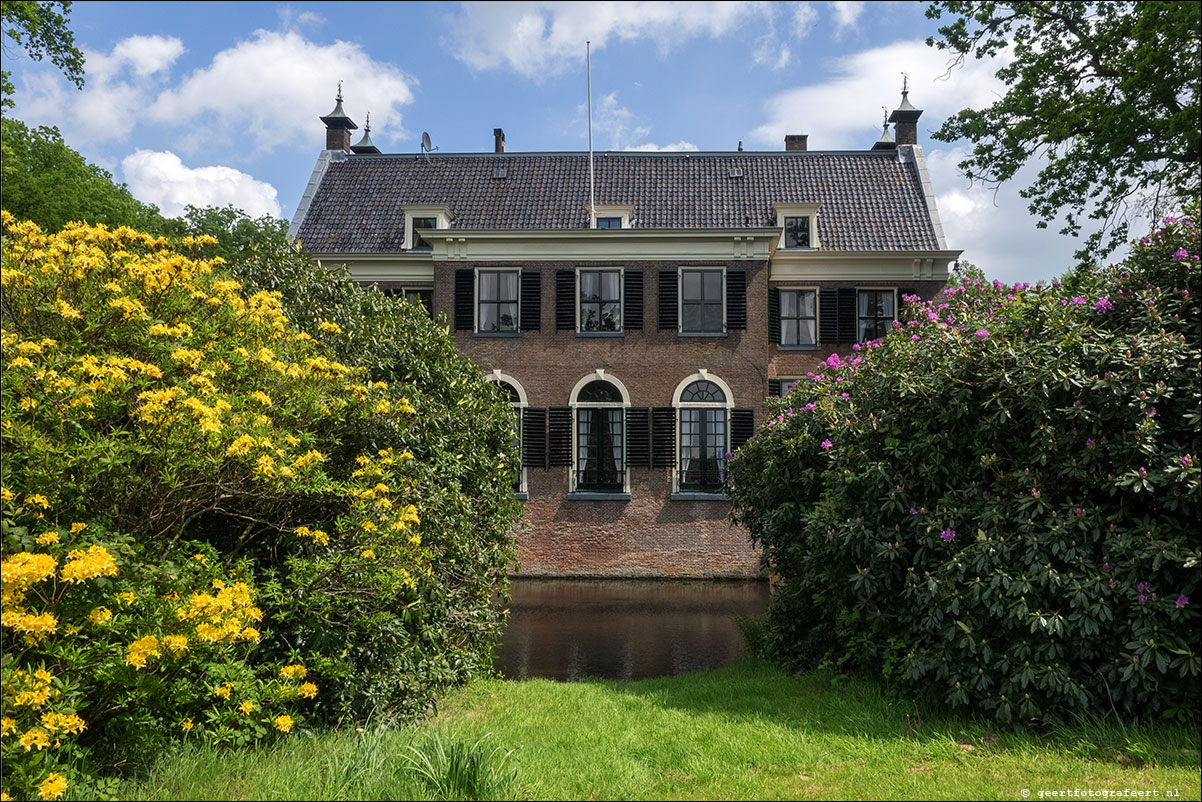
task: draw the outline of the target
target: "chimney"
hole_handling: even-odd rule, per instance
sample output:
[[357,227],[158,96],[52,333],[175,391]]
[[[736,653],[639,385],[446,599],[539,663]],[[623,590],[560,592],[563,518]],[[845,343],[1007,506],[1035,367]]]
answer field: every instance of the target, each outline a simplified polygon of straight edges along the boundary
[[344,113],[342,106],[341,80],[339,81],[335,109],[329,114],[320,118],[327,125],[326,150],[341,150],[345,152],[350,152],[351,146],[350,130],[355,130],[359,127]]
[[807,151],[808,134],[790,134],[785,136],[784,142],[786,151]]
[[505,135],[502,128],[495,128],[493,132],[494,138],[494,153],[505,153]]
[[923,112],[914,107],[908,99],[908,84],[904,81],[903,86],[901,105],[889,116],[888,121],[895,124],[896,140],[896,145],[912,145],[917,144],[917,121]]

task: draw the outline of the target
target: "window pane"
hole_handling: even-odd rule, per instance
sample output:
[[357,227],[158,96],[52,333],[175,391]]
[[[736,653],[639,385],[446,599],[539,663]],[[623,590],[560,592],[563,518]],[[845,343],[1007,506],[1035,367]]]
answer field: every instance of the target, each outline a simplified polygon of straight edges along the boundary
[[721,305],[706,304],[702,311],[702,325],[700,331],[721,333],[723,329],[722,310]]
[[618,331],[621,326],[621,311],[620,304],[614,303],[606,303],[601,306],[601,314],[600,329],[604,331]]
[[482,332],[494,332],[498,330],[497,308],[495,304],[487,303],[482,303],[479,308],[479,321],[478,330]]
[[602,296],[604,300],[616,301],[620,300],[620,274],[614,271],[608,271],[601,274],[602,290]]
[[621,217],[598,217],[596,219],[597,229],[617,229],[621,228]]
[[702,310],[701,306],[695,303],[686,303],[682,308],[682,331],[689,332],[696,332],[703,331],[702,322]]
[[517,288],[518,282],[518,276],[517,272],[506,272],[497,274],[499,282],[499,300],[516,301],[518,294]]
[[880,300],[880,312],[882,316],[886,316],[892,319],[894,312],[894,299],[892,291],[879,292]]
[[860,316],[866,316],[870,314],[870,297],[871,293],[866,291],[861,291],[858,295],[858,312]]
[[780,311],[782,317],[797,317],[798,313],[798,293],[789,291],[782,291],[780,294]]
[[808,291],[799,293],[800,305],[800,316],[805,317],[815,317],[816,297],[814,291]]
[[795,319],[792,320],[782,320],[781,325],[781,345],[798,345],[798,321]]
[[704,277],[704,299],[711,301],[720,301],[722,297],[722,282],[723,276],[721,271],[706,271],[702,274]]
[[498,304],[500,330],[505,331],[516,331],[517,327],[517,303]]
[[683,285],[682,296],[685,301],[694,300],[700,300],[702,297],[702,291],[701,284],[702,274],[697,271],[683,271]]
[[591,271],[582,271],[580,274],[580,284],[581,300],[594,301],[599,299],[600,277],[598,273]]
[[808,346],[812,346],[816,344],[816,322],[813,318],[808,320],[803,320],[799,322],[799,338],[796,344]]
[[480,301],[492,301],[497,300],[497,288],[498,290],[497,278],[498,274],[485,272],[480,274]]
[[799,217],[785,217],[785,248],[810,247],[810,224],[808,215]]

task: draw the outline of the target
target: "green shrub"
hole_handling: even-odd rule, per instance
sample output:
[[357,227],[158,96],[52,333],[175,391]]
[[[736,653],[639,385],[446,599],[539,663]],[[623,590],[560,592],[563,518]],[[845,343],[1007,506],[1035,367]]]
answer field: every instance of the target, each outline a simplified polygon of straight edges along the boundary
[[[408,432],[432,393],[415,395],[332,358],[330,349],[290,323],[275,292],[246,293],[213,262],[196,258],[205,241],[169,242],[130,230],[71,225],[53,236],[5,215],[2,253],[3,463],[0,473],[3,520],[3,780],[5,793],[53,798],[69,787],[88,787],[97,766],[141,759],[164,738],[186,734],[217,743],[246,744],[303,726],[308,718],[350,709],[411,714],[430,705],[439,691],[481,665],[501,615],[488,607],[496,576],[512,555],[513,504],[507,483],[511,424],[507,407],[477,373],[466,377],[456,406],[433,409],[434,418],[479,416],[480,449],[502,443],[490,456],[444,454]],[[478,504],[495,516],[492,531],[472,530],[446,511]],[[415,338],[419,355],[438,351],[438,332],[428,321]],[[347,335],[325,319],[314,326],[328,342]]]
[[1197,597],[1200,555],[1200,295],[1197,230],[1193,221],[1167,220],[1164,229],[1136,244],[1124,264],[1074,276],[1068,286],[1010,287],[970,280],[928,304],[913,298],[887,338],[866,345],[847,361],[836,356],[775,406],[768,422],[731,463],[729,487],[737,520],[747,526],[779,577],[768,614],[767,645],[776,658],[792,668],[824,663],[874,670],[923,696],[1011,721],[1053,723],[1087,714],[1198,716],[1201,655]]

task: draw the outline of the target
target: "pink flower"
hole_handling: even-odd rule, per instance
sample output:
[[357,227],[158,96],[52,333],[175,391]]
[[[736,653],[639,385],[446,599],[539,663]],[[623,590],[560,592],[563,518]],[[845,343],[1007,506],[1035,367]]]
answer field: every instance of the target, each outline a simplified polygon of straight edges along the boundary
[[1176,600],[1175,606],[1177,609],[1181,609],[1189,604],[1189,597],[1184,594],[1180,594]]
[[1184,249],[1179,249],[1171,256],[1171,260],[1175,262],[1181,261],[1189,257],[1188,252]]
[[977,330],[974,335],[976,339],[983,341],[988,340],[990,336],[989,332],[985,329],[982,328]]
[[828,450],[833,447],[833,443],[828,439],[824,439],[820,445],[824,450]]

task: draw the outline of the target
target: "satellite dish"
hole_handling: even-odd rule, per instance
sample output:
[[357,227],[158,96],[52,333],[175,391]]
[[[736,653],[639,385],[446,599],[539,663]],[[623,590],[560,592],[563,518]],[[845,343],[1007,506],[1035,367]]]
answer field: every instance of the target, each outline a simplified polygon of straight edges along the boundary
[[429,134],[423,131],[421,139],[421,146],[423,151],[427,152],[431,152],[431,140]]

